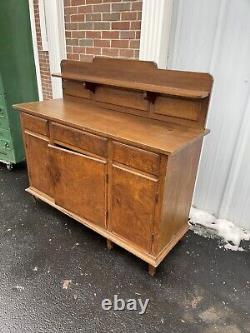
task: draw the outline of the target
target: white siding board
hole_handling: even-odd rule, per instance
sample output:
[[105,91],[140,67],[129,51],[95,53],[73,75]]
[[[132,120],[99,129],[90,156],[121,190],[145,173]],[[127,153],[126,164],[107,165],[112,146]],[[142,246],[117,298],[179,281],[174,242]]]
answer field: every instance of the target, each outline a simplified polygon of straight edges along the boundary
[[250,161],[250,153],[247,142],[249,142],[250,122],[249,118],[250,109],[248,100],[250,92],[249,88],[250,68],[250,22],[249,18],[250,8],[250,2],[246,0],[209,1],[205,0],[181,0],[174,3],[174,13],[176,13],[172,28],[168,67],[176,69],[209,72],[213,75],[215,80],[207,125],[212,131],[205,140],[198,176],[194,198],[194,203],[197,207],[216,214],[220,217],[232,220],[238,224],[250,228],[250,174],[248,166]]

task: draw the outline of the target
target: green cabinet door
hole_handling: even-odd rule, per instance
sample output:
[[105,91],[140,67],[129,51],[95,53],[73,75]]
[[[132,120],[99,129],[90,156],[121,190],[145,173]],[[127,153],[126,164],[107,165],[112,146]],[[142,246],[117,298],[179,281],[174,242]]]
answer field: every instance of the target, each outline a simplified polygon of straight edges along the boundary
[[24,151],[18,113],[12,110],[12,104],[38,100],[38,96],[36,78],[30,23],[28,0],[5,0],[0,2],[0,160],[9,163],[17,163],[24,160]]

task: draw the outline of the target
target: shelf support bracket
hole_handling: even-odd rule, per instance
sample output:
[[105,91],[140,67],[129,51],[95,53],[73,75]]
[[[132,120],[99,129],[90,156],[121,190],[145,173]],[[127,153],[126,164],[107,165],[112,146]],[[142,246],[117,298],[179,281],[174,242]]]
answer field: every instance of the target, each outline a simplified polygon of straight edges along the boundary
[[85,88],[90,91],[94,94],[96,89],[96,84],[91,82],[83,82],[83,84],[84,88]]
[[157,96],[157,94],[153,92],[147,92],[149,91],[145,92],[144,93],[144,99],[148,100],[150,103],[154,104]]

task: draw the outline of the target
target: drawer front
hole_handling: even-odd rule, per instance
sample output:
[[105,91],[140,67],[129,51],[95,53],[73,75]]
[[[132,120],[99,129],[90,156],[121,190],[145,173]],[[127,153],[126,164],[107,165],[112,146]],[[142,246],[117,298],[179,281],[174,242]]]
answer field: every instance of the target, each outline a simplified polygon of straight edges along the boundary
[[11,137],[10,132],[9,130],[1,129],[0,130],[0,160],[11,162],[14,162],[14,154]]
[[3,161],[15,163],[15,156],[14,151],[12,147],[11,142],[9,142],[6,140],[1,140],[0,138],[0,160]]
[[11,142],[11,137],[10,130],[8,129],[4,129],[0,128],[0,140],[6,140],[10,142]]
[[0,108],[5,107],[6,106],[4,94],[0,93]]
[[0,139],[0,152],[1,154],[6,155],[10,152],[12,148],[11,147],[10,141],[6,140]]
[[22,118],[23,128],[42,135],[48,136],[48,121],[44,119],[34,116],[27,114],[22,113],[21,116]]
[[113,160],[120,163],[128,166],[142,171],[148,173],[155,175],[159,175],[159,168],[160,156],[157,154],[138,148],[130,146],[116,142],[113,142]]
[[89,152],[96,155],[103,157],[107,157],[107,147],[108,139],[104,138],[88,133],[62,125],[54,123],[50,124],[50,132],[51,138],[53,142],[68,145],[72,147],[75,147],[83,151]]
[[10,131],[5,129],[0,129],[0,153],[6,155],[12,150],[12,143]]
[[0,129],[8,129],[9,125],[8,121],[7,112],[4,107],[3,108],[0,104]]

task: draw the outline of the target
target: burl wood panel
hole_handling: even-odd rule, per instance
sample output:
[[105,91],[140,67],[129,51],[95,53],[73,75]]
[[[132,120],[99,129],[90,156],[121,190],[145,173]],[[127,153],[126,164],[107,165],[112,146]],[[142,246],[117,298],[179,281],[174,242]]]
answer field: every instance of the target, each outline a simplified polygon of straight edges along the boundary
[[54,123],[51,123],[50,128],[51,142],[58,142],[63,144],[67,144],[75,147],[89,152],[102,157],[107,157],[107,139],[102,137],[98,136],[75,129],[62,125]]
[[112,166],[111,204],[111,231],[140,247],[146,251],[150,251],[152,239],[152,233],[154,214],[157,186],[158,183],[156,179],[147,177],[140,174],[115,165]]
[[200,154],[202,143],[202,139],[201,139],[184,150],[173,156],[168,157],[165,182],[162,203],[161,215],[158,221],[156,221],[156,236],[153,250],[154,254],[158,254],[175,236],[178,232],[187,225],[189,213],[192,201],[193,192]]
[[96,101],[110,104],[122,106],[140,110],[143,111],[147,111],[148,107],[148,101],[144,99],[143,92],[139,91],[135,91],[126,89],[122,89],[102,86],[96,89],[95,94],[95,99]]
[[54,196],[56,204],[87,220],[100,226],[105,227],[106,215],[106,162],[71,151],[49,145],[49,147],[51,158],[51,169],[53,170],[54,190]]
[[83,82],[79,82],[71,80],[63,80],[63,90],[64,96],[72,96],[79,97],[83,98],[90,99],[92,95],[91,91],[87,89],[86,88]]
[[197,121],[198,119],[199,112],[201,111],[201,102],[196,100],[179,99],[171,97],[167,97],[159,96],[156,100],[154,106],[154,112],[157,114],[169,116],[177,118],[187,119],[188,120]]
[[45,119],[22,113],[24,114],[21,115],[22,119],[22,125],[24,129],[27,129],[35,133],[40,134],[46,136],[48,136],[48,121]]
[[30,185],[36,189],[52,197],[53,197],[53,184],[51,176],[51,168],[49,159],[49,155],[48,146],[49,140],[46,138],[40,137],[34,134],[25,132],[24,137],[26,153],[26,157],[28,168],[30,181]]
[[114,161],[124,164],[128,166],[142,171],[148,173],[155,175],[159,175],[159,167],[160,155],[144,150],[116,142],[113,142],[113,148],[112,146],[113,155],[112,157]]

